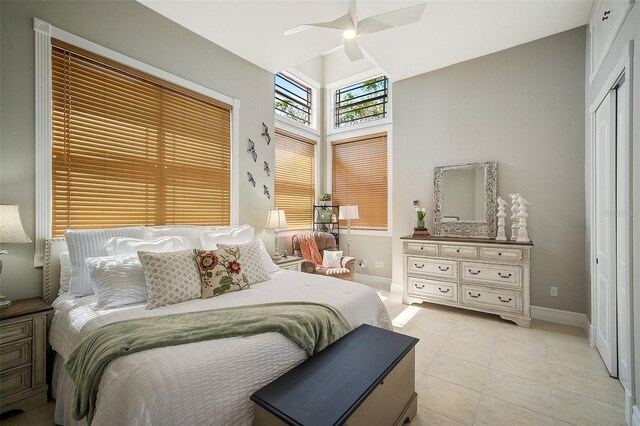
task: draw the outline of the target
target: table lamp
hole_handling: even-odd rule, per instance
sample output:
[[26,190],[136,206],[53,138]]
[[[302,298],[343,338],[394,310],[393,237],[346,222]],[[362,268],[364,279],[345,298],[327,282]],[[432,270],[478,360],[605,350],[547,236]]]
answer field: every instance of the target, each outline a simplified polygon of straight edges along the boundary
[[278,250],[278,243],[279,233],[281,229],[285,229],[288,227],[285,215],[285,211],[281,209],[274,209],[269,211],[267,221],[265,228],[273,230],[275,237],[275,251],[271,259],[278,260],[282,258]]
[[350,236],[351,224],[351,220],[355,219],[359,219],[358,206],[352,205],[348,205],[344,206],[339,206],[339,219],[347,221],[348,234],[347,243],[347,255],[350,256],[351,234]]
[[[19,205],[0,205],[0,243],[27,243],[31,242],[22,225],[19,214]],[[11,301],[0,295],[0,309],[8,307],[11,305]],[[0,258],[0,276],[2,271],[2,261]],[[5,250],[0,250],[0,255],[8,252]]]

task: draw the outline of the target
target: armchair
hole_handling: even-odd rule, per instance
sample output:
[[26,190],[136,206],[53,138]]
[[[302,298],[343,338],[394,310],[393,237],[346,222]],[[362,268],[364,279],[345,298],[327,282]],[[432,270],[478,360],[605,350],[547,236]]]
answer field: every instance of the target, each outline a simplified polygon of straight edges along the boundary
[[[340,263],[341,267],[349,271],[347,272],[325,267],[316,265],[312,262],[307,260],[302,261],[301,268],[302,272],[318,274],[329,276],[346,280],[353,281],[355,272],[355,258],[347,256],[342,256]],[[321,256],[323,256],[325,250],[332,251],[337,251],[337,246],[334,236],[328,233],[320,232],[313,232],[314,238]],[[292,246],[294,255],[298,256],[302,256],[298,235],[294,235],[292,239]]]

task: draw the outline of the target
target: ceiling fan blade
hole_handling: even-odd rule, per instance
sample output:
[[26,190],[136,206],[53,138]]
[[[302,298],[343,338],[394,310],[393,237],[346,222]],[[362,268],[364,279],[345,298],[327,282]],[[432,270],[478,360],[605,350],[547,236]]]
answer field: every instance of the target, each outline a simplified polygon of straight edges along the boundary
[[392,11],[372,16],[363,20],[358,23],[358,35],[365,35],[391,28],[418,22],[421,18],[426,7],[426,2],[418,5]]
[[358,44],[356,38],[351,39],[343,39],[345,52],[351,62],[354,62],[364,58],[364,54]]
[[335,29],[344,31],[345,30],[354,28],[354,20],[353,22],[350,14],[346,14],[330,22],[326,22],[307,24],[297,26],[285,31],[284,34],[286,36],[310,29],[315,27],[324,28]]
[[348,13],[351,18],[352,23],[352,27],[349,29],[356,29],[358,21],[357,14],[357,9],[356,0],[350,0]]

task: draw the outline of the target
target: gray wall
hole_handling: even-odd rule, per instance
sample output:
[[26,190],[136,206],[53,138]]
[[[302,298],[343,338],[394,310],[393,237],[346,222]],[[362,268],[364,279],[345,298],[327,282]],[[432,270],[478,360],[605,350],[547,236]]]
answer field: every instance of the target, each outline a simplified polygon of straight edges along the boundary
[[[34,77],[34,34],[31,18],[36,17],[62,29],[131,57],[240,100],[240,222],[253,224],[259,233],[264,225],[267,210],[273,207],[273,202],[262,195],[262,183],[267,184],[273,194],[273,177],[267,178],[258,163],[254,163],[244,149],[249,137],[260,142],[261,123],[265,122],[273,130],[273,75],[189,31],[134,1],[74,1],[12,2],[3,0],[0,4],[1,28],[0,88],[2,95],[0,110],[1,127],[0,140],[0,203],[21,205],[23,221],[27,232],[33,240],[35,223]],[[34,244],[14,245],[2,246],[11,252],[3,257],[5,266],[2,276],[2,294],[12,298],[21,298],[41,294],[41,270],[33,267]],[[259,159],[273,163],[273,144],[257,143]],[[258,185],[254,189],[246,182],[246,171],[251,171],[257,178]]]
[[[402,282],[401,236],[407,234],[415,224],[415,215],[411,201],[417,194],[428,211],[433,212],[433,167],[496,160],[499,164],[498,192],[505,198],[508,192],[520,192],[531,202],[528,221],[530,235],[535,244],[532,254],[532,305],[584,313],[588,283],[585,275],[584,108],[585,26],[503,51],[398,82],[393,85],[394,141],[393,145],[394,193],[393,282]],[[549,296],[549,286],[558,286],[558,297]],[[428,214],[428,226],[432,226],[432,214]]]

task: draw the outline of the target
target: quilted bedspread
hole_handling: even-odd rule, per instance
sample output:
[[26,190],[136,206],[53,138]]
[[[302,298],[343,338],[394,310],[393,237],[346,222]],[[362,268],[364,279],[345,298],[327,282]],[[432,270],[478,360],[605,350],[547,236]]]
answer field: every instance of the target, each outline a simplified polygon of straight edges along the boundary
[[[99,387],[97,405],[93,425],[119,424],[136,425],[247,425],[253,422],[253,403],[248,399],[252,393],[305,360],[308,355],[302,348],[279,333],[266,333],[248,337],[237,337],[158,348],[121,357],[112,362],[106,369]],[[63,295],[53,303],[56,309],[50,333],[51,346],[64,360],[90,331],[113,322],[128,319],[263,303],[304,300],[332,305],[342,313],[352,327],[367,324],[392,329],[387,311],[376,292],[364,285],[316,275],[284,270],[270,274],[271,280],[252,285],[250,289],[207,299],[200,299],[147,311],[144,304],[104,310],[95,309],[95,296],[74,299]],[[60,371],[55,380],[53,392],[56,397],[56,424],[78,424],[71,418],[72,384],[64,371]]]

